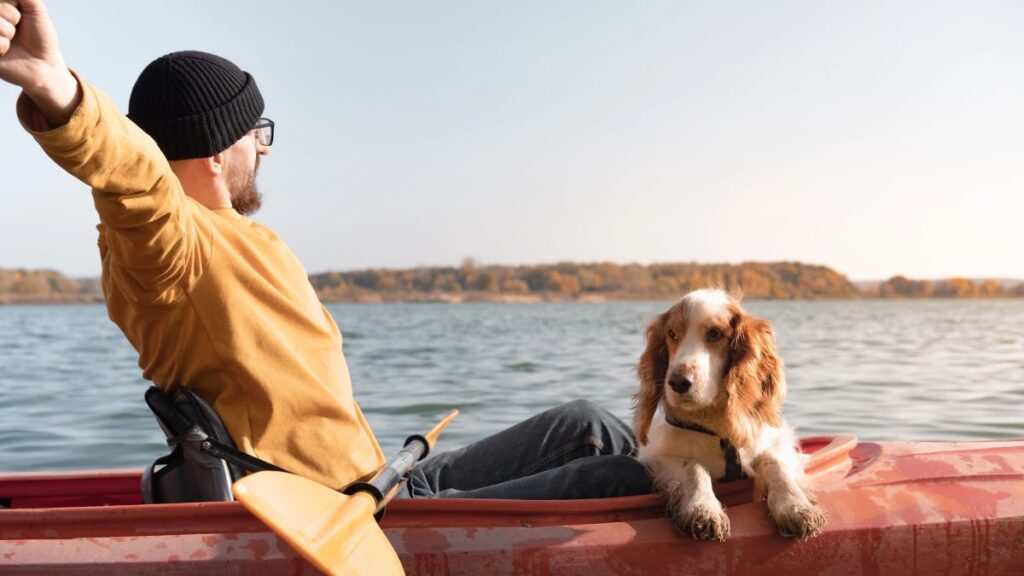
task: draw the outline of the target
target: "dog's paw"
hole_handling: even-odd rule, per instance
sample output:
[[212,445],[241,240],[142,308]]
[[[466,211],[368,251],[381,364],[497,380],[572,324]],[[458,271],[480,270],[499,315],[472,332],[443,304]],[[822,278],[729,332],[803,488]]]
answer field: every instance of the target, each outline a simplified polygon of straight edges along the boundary
[[696,505],[682,509],[673,510],[671,515],[674,525],[680,532],[698,540],[706,540],[724,542],[730,534],[730,520],[721,506],[711,507],[704,505]]
[[820,508],[813,504],[791,504],[774,508],[769,506],[767,510],[767,515],[779,535],[789,538],[803,539],[812,537],[820,534],[826,523],[826,517]]

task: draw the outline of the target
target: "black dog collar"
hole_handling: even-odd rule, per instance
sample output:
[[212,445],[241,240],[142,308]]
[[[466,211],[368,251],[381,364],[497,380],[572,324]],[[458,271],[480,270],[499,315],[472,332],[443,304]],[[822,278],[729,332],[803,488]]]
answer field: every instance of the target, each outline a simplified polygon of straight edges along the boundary
[[721,450],[725,459],[725,474],[721,480],[724,483],[747,478],[742,469],[741,461],[737,450],[733,444],[726,438],[721,437],[709,429],[692,422],[676,419],[665,411],[665,419],[667,423],[675,427],[689,430],[708,435],[718,438]]

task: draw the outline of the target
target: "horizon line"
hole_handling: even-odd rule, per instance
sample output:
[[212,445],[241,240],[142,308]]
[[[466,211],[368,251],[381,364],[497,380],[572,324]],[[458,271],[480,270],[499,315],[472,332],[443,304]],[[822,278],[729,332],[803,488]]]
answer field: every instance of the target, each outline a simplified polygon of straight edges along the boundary
[[[571,260],[510,264],[506,263],[478,262],[475,258],[467,257],[461,263],[453,265],[437,265],[419,264],[412,266],[396,267],[386,266],[339,269],[329,269],[317,271],[307,271],[308,277],[332,273],[352,273],[374,271],[402,271],[420,269],[460,269],[470,264],[475,268],[499,267],[504,268],[555,266],[567,264],[584,265],[594,265],[609,264],[622,267],[629,266],[689,265],[706,266],[741,266],[747,264],[796,264],[801,266],[826,268],[840,274],[853,283],[863,284],[870,283],[881,283],[899,277],[920,281],[946,280],[954,278],[964,278],[972,281],[983,280],[992,280],[1024,283],[1024,277],[1001,275],[970,275],[956,274],[945,276],[914,277],[899,273],[883,278],[872,278],[854,279],[835,267],[825,264],[783,259],[779,260],[746,260],[730,262],[726,261],[711,262],[692,260],[642,262],[638,261],[618,262],[610,260],[577,261]],[[40,267],[34,268],[18,266],[12,267],[0,266],[0,271],[53,272],[65,277],[77,280],[99,278],[103,275],[100,271],[90,275],[71,275],[52,267]]]

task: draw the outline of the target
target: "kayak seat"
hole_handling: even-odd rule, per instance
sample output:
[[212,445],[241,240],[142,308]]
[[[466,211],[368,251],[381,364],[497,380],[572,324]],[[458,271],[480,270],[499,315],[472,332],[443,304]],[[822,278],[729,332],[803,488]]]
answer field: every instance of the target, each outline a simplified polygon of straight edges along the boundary
[[212,407],[187,387],[179,387],[172,397],[152,386],[145,394],[145,401],[154,414],[166,438],[172,453],[159,458],[144,469],[142,477],[142,494],[144,503],[167,503],[225,501],[233,501],[231,484],[249,472],[281,469],[269,463],[237,450],[222,421]]

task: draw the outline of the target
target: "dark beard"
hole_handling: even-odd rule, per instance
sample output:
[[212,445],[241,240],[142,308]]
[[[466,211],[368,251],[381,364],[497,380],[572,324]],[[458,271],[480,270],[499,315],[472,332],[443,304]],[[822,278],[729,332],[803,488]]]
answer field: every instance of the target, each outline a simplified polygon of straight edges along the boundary
[[259,210],[262,204],[262,196],[258,189],[255,181],[258,162],[256,168],[246,176],[242,176],[238,181],[232,183],[231,196],[231,203],[233,208],[240,214],[248,216]]

